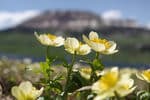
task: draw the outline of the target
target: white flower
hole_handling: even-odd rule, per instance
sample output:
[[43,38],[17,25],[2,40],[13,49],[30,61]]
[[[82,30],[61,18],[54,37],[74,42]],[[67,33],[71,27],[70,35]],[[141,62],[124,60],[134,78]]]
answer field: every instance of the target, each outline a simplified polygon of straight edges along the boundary
[[115,92],[118,92],[116,93],[120,95],[118,96],[125,96],[132,92],[135,88],[134,86],[133,88],[134,80],[130,78],[130,74],[121,74],[120,76],[120,74],[117,67],[112,68],[110,71],[105,72],[103,76],[96,82],[94,83],[92,87],[92,91],[98,95],[93,99],[96,100],[103,100],[110,97],[115,96]]
[[76,52],[77,52],[78,55],[86,55],[90,53],[91,52],[91,48],[86,44],[84,44],[80,43],[79,47]]
[[42,94],[43,90],[43,88],[42,88],[39,90],[38,90],[34,87],[32,86],[31,82],[27,81],[26,82],[22,82],[19,86],[16,86],[12,87],[11,92],[14,97],[18,100],[36,100],[37,98],[38,97]]
[[145,70],[141,72],[136,74],[136,75],[138,78],[147,82],[150,83],[150,69],[146,69],[148,70]]
[[[91,73],[92,71],[90,67],[83,67],[79,69],[79,71],[82,77],[88,80],[90,79]],[[96,71],[96,75],[99,76],[103,75],[105,73],[102,71]]]
[[64,43],[64,38],[60,36],[57,37],[57,36],[50,34],[42,34],[38,35],[35,31],[35,35],[36,37],[40,42],[40,43],[47,46],[51,46],[58,47],[63,45]]
[[97,33],[92,31],[92,32],[89,33],[89,39],[84,35],[83,34],[83,39],[94,51],[99,52],[103,54],[113,54],[119,51],[117,50],[116,49],[116,43],[113,41],[109,41],[105,39],[100,39]]
[[86,54],[90,53],[91,49],[87,44],[83,44],[81,43],[75,38],[68,37],[65,41],[64,44],[65,50],[70,53],[73,54],[75,54],[76,51],[76,54],[81,55],[88,55]]

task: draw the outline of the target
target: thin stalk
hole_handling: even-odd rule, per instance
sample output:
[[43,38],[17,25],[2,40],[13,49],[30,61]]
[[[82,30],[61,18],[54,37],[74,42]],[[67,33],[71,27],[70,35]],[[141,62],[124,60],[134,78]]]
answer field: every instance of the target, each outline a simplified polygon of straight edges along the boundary
[[[95,74],[95,69],[93,65],[92,63],[91,67],[91,71],[92,69],[90,79],[90,80],[92,84],[94,80],[95,82],[96,72]],[[99,59],[99,54],[100,53],[96,52],[95,59],[99,60],[97,59]]]
[[91,83],[93,83],[95,74],[95,69],[93,68],[94,66],[92,64],[91,69],[92,70],[91,73],[90,79]]
[[69,68],[67,68],[67,77],[66,81],[65,88],[63,96],[63,100],[67,100],[68,94],[68,86],[70,85],[70,81],[72,70],[75,60],[75,58],[76,54],[74,54],[72,58],[72,61],[70,65],[69,64]]
[[97,51],[96,54],[95,58],[98,59],[99,59],[99,53]]
[[48,83],[50,80],[50,72],[51,68],[50,65],[51,67],[51,62],[49,56],[49,50],[50,46],[47,46],[46,51],[46,62],[49,66],[48,70],[47,68],[48,72],[46,72],[48,76],[49,80],[48,78]]
[[148,83],[148,90],[150,94],[150,83]]
[[116,100],[121,100],[121,99],[117,92],[115,90],[114,92]]
[[49,46],[47,46],[46,51],[46,56],[45,54],[46,60],[46,61],[49,65]]

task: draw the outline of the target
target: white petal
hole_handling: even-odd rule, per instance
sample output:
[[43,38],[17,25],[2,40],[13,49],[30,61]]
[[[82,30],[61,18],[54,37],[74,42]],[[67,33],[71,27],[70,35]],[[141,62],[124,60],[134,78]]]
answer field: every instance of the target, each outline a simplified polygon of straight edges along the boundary
[[110,52],[114,51],[116,48],[116,43],[112,41],[110,41],[108,42],[112,45],[111,46],[108,50]]
[[118,67],[113,67],[112,69],[111,67],[111,72],[117,72],[118,74],[119,70]]
[[145,80],[141,74],[143,73],[138,73],[140,72],[136,73],[136,77],[142,80]]
[[85,55],[90,53],[91,52],[91,48],[86,44],[82,44],[84,45],[80,45],[79,49],[77,50],[77,54],[81,55]]
[[54,46],[58,47],[63,45],[64,43],[64,38],[62,37],[58,37],[52,42],[54,42]]
[[52,45],[52,40],[50,40],[48,36],[45,34],[40,34],[39,36],[36,32],[34,33],[39,42],[44,45]]
[[23,93],[28,95],[28,93],[29,95],[32,90],[32,86],[31,82],[27,81],[28,82],[22,82],[19,86],[20,89]]
[[83,41],[89,45],[90,45],[90,41],[91,42],[85,35],[82,35]]
[[104,54],[108,54],[107,55],[116,53],[117,52],[119,51],[114,49],[116,49],[116,43],[112,41],[109,41],[109,42],[111,45],[111,47],[100,53]]
[[25,96],[19,88],[20,87],[14,86],[11,90],[12,95],[18,100],[25,100]]
[[66,39],[64,43],[65,50],[73,54],[74,54],[74,53],[79,47],[79,42],[76,38],[72,38],[70,37]]
[[[132,79],[128,79],[130,78],[126,79],[125,78],[123,79],[123,76],[121,79],[123,80],[121,80],[118,82],[118,86],[127,86],[124,88],[129,88],[128,89],[132,87],[133,87],[134,83],[134,80]],[[125,90],[126,89],[124,89],[124,90]]]
[[122,89],[118,90],[115,91],[122,97],[127,95],[131,93],[135,90],[136,87],[133,87],[127,90]]
[[95,82],[92,86],[92,90],[93,92],[98,94],[102,92],[102,90],[100,86],[101,86],[99,81]]
[[117,85],[116,90],[120,96],[125,96],[132,92],[135,88],[134,86],[133,88],[134,82],[134,80],[130,78],[130,75],[132,75],[127,73],[122,75],[121,74],[120,80]]
[[33,95],[34,100],[35,99],[40,96],[43,92],[44,88],[43,87],[39,90],[32,91],[34,92]]
[[90,42],[90,44],[89,44],[92,49],[97,52],[101,52],[105,50],[105,45],[100,43]]
[[35,35],[38,40],[39,38],[39,36],[37,32],[34,32],[34,36]]
[[92,100],[103,100],[108,96],[103,95],[99,95],[97,96]]
[[117,50],[111,51],[107,51],[107,50],[100,53],[108,55],[113,54],[119,51]]
[[149,77],[144,75],[145,74],[140,75],[144,78],[143,79],[149,83],[150,83],[150,78]]
[[93,31],[92,30],[89,34],[89,38],[90,40],[97,39],[99,38],[98,33]]

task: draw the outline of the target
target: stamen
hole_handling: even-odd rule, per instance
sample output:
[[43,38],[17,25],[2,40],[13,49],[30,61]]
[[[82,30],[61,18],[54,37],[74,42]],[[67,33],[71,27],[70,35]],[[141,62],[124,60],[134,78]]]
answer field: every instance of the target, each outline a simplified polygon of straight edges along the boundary
[[51,34],[48,34],[48,37],[52,40],[56,39],[56,36]]

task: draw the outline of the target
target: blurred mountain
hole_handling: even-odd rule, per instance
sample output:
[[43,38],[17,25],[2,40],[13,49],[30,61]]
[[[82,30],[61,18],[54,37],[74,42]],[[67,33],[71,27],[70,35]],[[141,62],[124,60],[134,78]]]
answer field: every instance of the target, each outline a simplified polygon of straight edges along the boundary
[[45,12],[40,15],[25,22],[19,25],[21,27],[37,29],[49,29],[49,28],[63,31],[68,30],[73,30],[71,31],[77,30],[81,31],[86,28],[94,28],[94,29],[98,28],[100,23],[101,23],[101,20],[99,16],[93,13],[89,12],[72,11],[47,11]]
[[124,19],[105,19],[98,15],[98,14],[90,12],[78,11],[45,11],[37,16],[30,19],[24,22],[13,28],[7,29],[8,30],[3,30],[3,32],[10,32],[15,33],[13,32],[28,33],[33,33],[34,31],[47,32],[52,32],[56,33],[63,32],[67,33],[72,32],[77,32],[86,33],[92,30],[96,30],[95,31],[107,34],[107,33],[120,34],[120,33],[130,35],[141,34],[149,34],[150,32],[150,30],[144,27],[139,26],[137,22],[134,20],[128,19],[122,20]]
[[[90,12],[78,11],[46,11],[42,13],[41,13],[35,17],[25,21],[17,26],[6,30],[0,31],[0,53],[8,53],[25,55],[40,56],[42,57],[44,52],[45,48],[39,45],[36,39],[33,35],[34,31],[36,31],[39,33],[55,33],[56,35],[71,36],[77,37],[78,39],[82,40],[82,33],[87,34],[92,30],[102,34],[99,35],[103,38],[103,36],[107,38],[105,39],[113,40],[117,43],[117,47],[120,52],[119,52],[113,56],[107,57],[103,59],[107,62],[119,62],[146,63],[150,64],[149,56],[150,58],[150,30],[145,27],[140,26],[137,21],[129,19],[110,19],[102,17],[102,16],[95,13]],[[51,53],[52,51],[51,57],[55,57],[57,53],[62,58],[66,57],[65,52],[62,48],[56,48],[52,49],[51,47]]]

